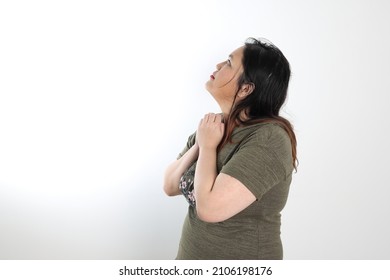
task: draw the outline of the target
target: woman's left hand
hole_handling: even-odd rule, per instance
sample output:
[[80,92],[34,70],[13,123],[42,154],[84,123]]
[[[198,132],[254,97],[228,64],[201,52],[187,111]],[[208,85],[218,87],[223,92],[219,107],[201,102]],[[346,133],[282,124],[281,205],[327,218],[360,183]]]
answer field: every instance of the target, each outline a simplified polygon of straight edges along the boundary
[[222,121],[222,114],[217,114],[210,113],[206,114],[199,124],[196,136],[197,141],[200,148],[216,149],[221,141],[223,137],[224,133],[224,124]]

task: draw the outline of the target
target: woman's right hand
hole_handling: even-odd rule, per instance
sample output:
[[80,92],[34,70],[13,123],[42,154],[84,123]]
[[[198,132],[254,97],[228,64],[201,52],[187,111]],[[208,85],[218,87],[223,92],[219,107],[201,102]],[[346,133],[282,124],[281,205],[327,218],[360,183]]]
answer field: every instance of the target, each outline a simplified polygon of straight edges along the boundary
[[223,137],[224,133],[224,123],[222,122],[222,118],[221,114],[216,114],[210,113],[206,114],[199,124],[196,136],[196,140],[200,148],[217,149],[217,148]]

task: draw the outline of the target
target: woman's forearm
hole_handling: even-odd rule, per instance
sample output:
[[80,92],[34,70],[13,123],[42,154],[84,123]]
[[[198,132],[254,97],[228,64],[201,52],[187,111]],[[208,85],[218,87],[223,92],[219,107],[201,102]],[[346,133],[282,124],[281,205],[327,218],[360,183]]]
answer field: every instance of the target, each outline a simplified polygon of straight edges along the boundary
[[167,195],[172,196],[181,194],[179,187],[179,182],[181,177],[188,168],[197,160],[199,153],[199,148],[197,144],[195,144],[179,159],[171,163],[168,167],[165,172],[164,181],[164,185],[163,189]]
[[203,211],[207,211],[207,207],[209,206],[209,200],[211,192],[217,176],[217,152],[215,148],[201,148],[199,152],[199,156],[196,167],[194,182],[194,186],[196,202],[198,215],[201,216]]
[[196,206],[197,214],[201,219],[207,215],[213,207],[212,198],[212,191],[217,175],[217,148],[223,137],[224,133],[224,124],[222,121],[222,116],[219,114],[211,114],[206,114],[199,124],[197,132],[197,139],[199,147],[199,156],[196,167],[194,182],[194,193],[196,201]]

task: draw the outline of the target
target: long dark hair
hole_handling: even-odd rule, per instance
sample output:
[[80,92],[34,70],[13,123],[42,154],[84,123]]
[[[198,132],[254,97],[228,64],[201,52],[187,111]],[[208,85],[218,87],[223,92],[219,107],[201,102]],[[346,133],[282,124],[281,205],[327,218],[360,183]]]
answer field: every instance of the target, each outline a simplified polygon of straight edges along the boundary
[[[233,131],[237,126],[244,125],[249,125],[259,123],[275,123],[281,126],[287,133],[291,141],[293,165],[295,170],[297,167],[297,153],[296,149],[297,143],[293,127],[289,121],[279,115],[280,110],[286,99],[289,81],[291,73],[289,63],[281,51],[274,45],[267,41],[252,38],[248,38],[245,43],[242,62],[244,71],[238,81],[238,89],[236,95],[242,86],[246,84],[250,84],[254,87],[253,92],[238,102],[234,99],[232,107],[228,116],[225,116],[225,134],[217,150],[219,150],[231,140]],[[246,116],[245,120],[242,116]]]

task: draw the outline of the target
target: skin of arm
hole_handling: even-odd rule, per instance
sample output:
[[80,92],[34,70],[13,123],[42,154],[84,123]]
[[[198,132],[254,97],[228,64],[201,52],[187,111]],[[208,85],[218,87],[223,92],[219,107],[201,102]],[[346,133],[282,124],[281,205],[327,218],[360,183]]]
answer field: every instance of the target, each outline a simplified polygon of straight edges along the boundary
[[175,196],[181,194],[179,187],[179,182],[181,177],[186,170],[195,162],[198,157],[199,151],[199,147],[197,143],[195,143],[181,158],[171,163],[167,168],[165,172],[164,179],[164,184],[163,188],[165,193],[169,196]]
[[217,174],[217,149],[218,145],[222,139],[224,131],[224,126],[221,115],[211,114],[207,114],[201,121],[198,127],[197,134],[197,140],[199,152],[194,179],[194,186],[196,202],[196,208],[198,217],[203,221],[213,223],[223,221],[233,216],[243,210],[255,201],[256,197],[250,192],[248,188],[235,178],[223,173]]

